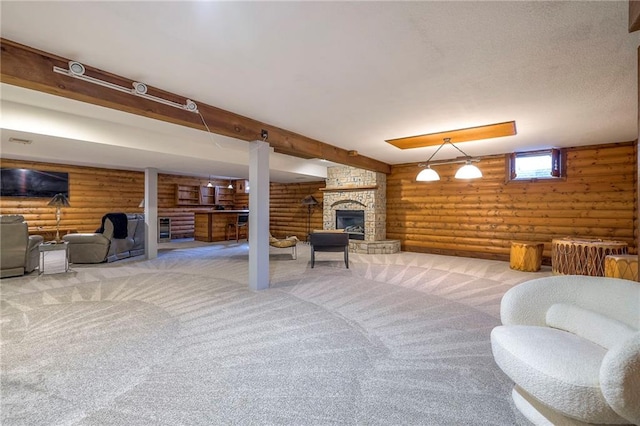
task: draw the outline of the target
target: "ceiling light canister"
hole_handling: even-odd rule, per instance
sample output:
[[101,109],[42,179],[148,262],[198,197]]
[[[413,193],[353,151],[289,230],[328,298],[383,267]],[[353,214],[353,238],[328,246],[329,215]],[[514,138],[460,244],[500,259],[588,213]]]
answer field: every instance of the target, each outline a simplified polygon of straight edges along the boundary
[[140,95],[145,94],[147,93],[148,89],[147,85],[143,83],[139,82],[135,82],[133,83],[132,83],[134,90],[135,93]]
[[197,104],[193,101],[189,99],[186,99],[184,109],[191,112],[198,112],[198,108]]
[[79,75],[84,75],[85,71],[85,67],[80,63],[76,61],[70,61],[68,62],[69,72],[70,72],[74,75],[81,76]]

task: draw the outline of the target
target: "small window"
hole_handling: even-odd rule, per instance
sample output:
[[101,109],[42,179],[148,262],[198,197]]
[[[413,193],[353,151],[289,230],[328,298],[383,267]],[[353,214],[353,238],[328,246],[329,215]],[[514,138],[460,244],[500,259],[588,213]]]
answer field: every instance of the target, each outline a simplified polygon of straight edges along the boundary
[[563,176],[562,155],[562,151],[558,149],[548,149],[550,150],[513,153],[507,157],[508,173],[508,180],[534,180],[559,178]]

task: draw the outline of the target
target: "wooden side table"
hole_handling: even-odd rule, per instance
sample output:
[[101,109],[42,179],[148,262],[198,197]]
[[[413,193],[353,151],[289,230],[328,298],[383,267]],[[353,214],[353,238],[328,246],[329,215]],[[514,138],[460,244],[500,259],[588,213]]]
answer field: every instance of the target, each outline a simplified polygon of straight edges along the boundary
[[605,258],[605,263],[604,276],[609,277],[626,279],[634,281],[638,281],[638,255],[607,255]]
[[64,251],[64,261],[63,259],[65,273],[69,271],[69,259],[68,242],[61,242],[59,243],[43,243],[38,246],[40,255],[39,273],[40,275],[45,274],[45,270],[47,263],[46,261],[48,256],[46,256],[55,252],[59,252]]
[[513,241],[511,243],[510,256],[510,268],[513,269],[528,272],[534,272],[539,271],[541,266],[544,247],[544,243],[530,242],[519,242]]

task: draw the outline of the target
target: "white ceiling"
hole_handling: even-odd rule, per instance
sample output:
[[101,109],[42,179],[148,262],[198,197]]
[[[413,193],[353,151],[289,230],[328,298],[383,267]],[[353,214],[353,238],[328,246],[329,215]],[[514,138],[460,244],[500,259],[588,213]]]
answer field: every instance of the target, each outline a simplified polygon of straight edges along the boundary
[[[637,139],[637,50],[640,33],[628,34],[628,1],[376,2],[0,2],[2,37],[119,75],[314,138],[394,165],[425,160],[435,148],[399,150],[383,140],[515,120],[519,134],[514,136],[460,144],[470,155],[487,155],[523,150],[629,141]],[[247,143],[38,93],[2,85],[2,156],[131,168],[157,167],[165,172],[246,177]],[[274,154],[271,160],[273,181],[299,181],[323,178],[324,168],[318,162]],[[31,145],[8,144],[7,137],[21,134],[34,137]],[[435,159],[455,157],[458,152],[447,146]]]

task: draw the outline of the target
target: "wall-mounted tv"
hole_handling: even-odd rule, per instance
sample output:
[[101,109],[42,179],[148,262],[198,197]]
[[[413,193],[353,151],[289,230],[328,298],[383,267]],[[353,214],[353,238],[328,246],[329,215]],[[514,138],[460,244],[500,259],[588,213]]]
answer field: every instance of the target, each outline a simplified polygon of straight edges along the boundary
[[69,184],[68,173],[36,170],[30,169],[0,168],[0,196],[7,197],[51,198],[56,194],[61,193],[68,197],[69,195]]

